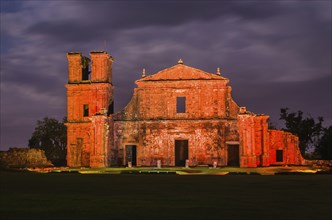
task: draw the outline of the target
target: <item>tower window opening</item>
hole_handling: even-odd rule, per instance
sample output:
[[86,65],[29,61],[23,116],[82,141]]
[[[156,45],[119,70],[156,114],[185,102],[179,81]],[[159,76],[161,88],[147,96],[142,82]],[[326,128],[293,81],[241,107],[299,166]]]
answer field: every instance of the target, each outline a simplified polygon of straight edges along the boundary
[[89,116],[89,105],[88,104],[84,104],[83,107],[83,115],[84,117]]
[[108,110],[107,115],[113,114],[114,112],[114,103],[112,100],[108,107]]
[[91,79],[90,68],[90,62],[91,62],[89,58],[86,57],[82,57],[82,80],[89,80]]

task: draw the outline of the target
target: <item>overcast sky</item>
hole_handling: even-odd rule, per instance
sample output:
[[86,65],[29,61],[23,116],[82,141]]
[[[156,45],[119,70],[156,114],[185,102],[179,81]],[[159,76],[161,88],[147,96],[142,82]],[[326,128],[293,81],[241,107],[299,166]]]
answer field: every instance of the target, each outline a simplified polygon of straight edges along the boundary
[[119,111],[127,104],[131,97],[135,86],[134,81],[140,78],[142,68],[146,68],[147,74],[152,74],[176,64],[179,58],[183,58],[184,64],[213,73],[220,67],[222,76],[229,78],[234,100],[241,106],[246,106],[248,110],[256,113],[270,115],[272,120],[280,126],[279,117],[280,108],[289,107],[291,111],[301,110],[315,117],[323,116],[327,125],[332,125],[331,23],[331,0],[301,1],[179,1],[31,1],[1,1],[1,139],[0,150],[5,150],[11,147],[26,147],[37,121],[45,117],[53,117],[61,120],[66,114],[66,96],[65,85],[68,79],[66,52],[81,52],[86,55],[95,50],[107,50],[115,59],[113,66],[113,83],[115,87],[115,110]]

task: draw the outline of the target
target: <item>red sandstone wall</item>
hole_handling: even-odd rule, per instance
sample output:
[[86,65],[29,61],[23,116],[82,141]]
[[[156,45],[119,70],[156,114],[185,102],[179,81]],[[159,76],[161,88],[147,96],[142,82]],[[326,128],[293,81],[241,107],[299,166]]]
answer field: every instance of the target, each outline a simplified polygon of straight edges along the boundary
[[269,151],[268,147],[269,143],[268,129],[268,125],[267,120],[269,116],[261,115],[257,115],[254,119],[254,123],[255,137],[254,135],[255,143],[255,144],[256,166],[269,166]]
[[80,82],[82,79],[82,54],[80,53],[69,53],[67,54],[68,64],[68,81],[74,83]]
[[[112,81],[112,66],[113,58],[108,54],[105,52],[101,51],[99,52],[91,52],[90,55],[92,63],[91,66],[91,79],[86,81],[96,82],[100,82],[111,83]],[[73,83],[81,83],[82,81],[82,59],[83,57],[81,53],[67,53],[68,65],[68,82]]]
[[89,107],[89,116],[93,115],[100,112],[101,108],[107,109],[109,104],[112,99],[113,89],[110,84],[102,83],[95,84],[66,84],[67,92],[67,97],[68,101],[67,108],[67,121],[89,121],[89,117],[83,117],[83,105],[88,103]]
[[[68,150],[67,155],[67,162],[68,166],[80,166],[103,167],[108,165],[109,137],[108,132],[110,123],[108,118],[104,116],[105,112],[113,101],[113,87],[111,83],[112,77],[112,58],[105,52],[91,52],[90,54],[92,61],[91,72],[91,76],[89,80],[82,80],[82,55],[79,53],[71,53],[67,54],[68,62],[68,66],[69,81],[66,85],[67,91],[67,128],[67,137],[68,135],[67,146]],[[83,108],[84,104],[89,104],[89,109],[88,116],[83,116]]]
[[90,140],[92,144],[90,148],[90,166],[93,167],[107,167],[109,164],[109,158],[108,160],[110,149],[110,139],[114,139],[110,135],[110,120],[106,115],[96,115],[91,117],[91,136]]
[[71,167],[77,167],[81,166],[92,167],[104,167],[109,165],[108,157],[110,149],[110,137],[109,133],[110,129],[110,122],[108,117],[103,115],[91,116],[91,122],[79,123],[67,123],[67,141],[68,145],[67,160],[67,165]]
[[[236,118],[230,118],[236,116],[239,108],[232,99],[230,94],[231,88],[225,84],[229,81],[221,77],[215,77],[219,80],[202,80],[198,78],[194,80],[186,80],[186,78],[195,77],[190,74],[196,69],[188,68],[183,65],[176,65],[173,70],[180,71],[175,74],[166,72],[161,73],[171,80],[162,80],[162,78],[155,80],[142,79],[136,82],[138,86],[135,90],[131,100],[124,110],[112,116],[114,123],[114,139],[111,145],[111,152],[110,157],[113,165],[126,165],[125,145],[137,145],[137,164],[141,166],[156,166],[157,160],[161,160],[163,166],[174,166],[175,160],[175,140],[188,140],[189,154],[189,162],[191,166],[207,164],[213,165],[214,160],[220,166],[227,166],[227,147],[226,142],[238,142],[239,138],[238,136]],[[186,97],[186,113],[176,113],[176,97]],[[201,77],[210,77],[211,74],[199,73]],[[180,74],[183,80],[176,79]]]
[[[286,132],[279,130],[269,130],[269,148],[270,164],[273,165],[302,165],[304,164],[304,160],[300,152],[298,145],[298,137],[288,132]],[[277,162],[276,159],[276,150],[283,150],[283,158],[282,162]]]
[[238,114],[238,123],[240,139],[240,152],[241,162],[240,166],[243,167],[269,166],[269,150],[268,146],[269,142],[268,129],[268,125],[266,121],[268,118],[268,116],[262,115],[256,115],[248,113]]
[[91,71],[92,72],[91,79],[92,82],[106,82],[111,83],[112,81],[112,67],[113,59],[110,55],[105,52],[91,52],[90,54],[92,62]]
[[239,107],[235,101],[233,99],[231,95],[232,88],[229,86],[227,86],[226,95],[226,116],[229,117],[236,118],[239,112]]
[[[169,81],[137,81],[138,86],[135,90],[131,101],[121,112],[114,115],[114,120],[124,120],[139,119],[144,120],[167,119],[171,120],[178,119],[212,119],[235,118],[238,112],[239,108],[232,99],[230,93],[230,87],[226,87],[226,81],[220,80],[209,80],[211,81],[197,80]],[[186,97],[186,113],[176,113],[176,97]]]
[[255,139],[254,115],[246,114],[239,114],[238,117],[238,122],[240,141],[240,166],[243,167],[256,167],[257,165],[256,161],[255,148]]
[[[229,80],[225,78],[196,69],[182,64],[177,65],[159,72],[158,73],[135,82],[138,86],[135,92],[137,95],[137,113],[139,118],[148,119],[202,119],[223,118],[232,116],[235,117],[238,111],[238,107],[233,101],[230,94],[231,88],[227,84]],[[176,113],[176,97],[186,97],[186,113]]]
[[91,123],[87,122],[88,123],[68,123],[66,124],[67,128],[67,165],[71,167],[88,166],[90,166],[90,162],[91,140]]
[[[226,109],[225,86],[225,82],[206,82],[198,80],[196,81],[184,81],[143,83],[139,84],[139,88],[137,89],[138,99],[138,112],[142,119],[152,119],[165,118],[169,119],[190,118],[215,118],[213,117],[221,118],[227,116],[225,115]],[[186,113],[176,113],[176,97],[186,97]]]
[[111,164],[118,165],[126,165],[125,156],[125,145],[137,145],[137,166],[156,166],[157,160],[161,160],[162,166],[175,166],[175,140],[188,140],[188,157],[190,166],[205,165],[212,165],[214,161],[220,166],[226,166],[227,162],[226,141],[228,137],[236,141],[234,138],[238,138],[237,134],[232,132],[229,128],[234,126],[234,123],[223,121],[221,122],[216,120],[206,121],[197,120],[189,122],[185,120],[181,120],[173,121],[169,120],[165,121],[142,121],[138,122],[130,121],[118,121],[114,122],[114,140],[111,151],[111,158],[119,158],[113,160]]

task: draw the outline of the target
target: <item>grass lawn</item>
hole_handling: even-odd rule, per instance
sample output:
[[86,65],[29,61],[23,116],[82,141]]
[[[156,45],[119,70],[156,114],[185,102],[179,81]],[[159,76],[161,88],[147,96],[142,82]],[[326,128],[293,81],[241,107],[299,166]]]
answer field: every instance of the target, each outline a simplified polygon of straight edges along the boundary
[[287,219],[332,219],[332,175],[277,175],[271,176],[249,175],[227,175],[221,176],[199,175],[194,176],[186,175],[89,175],[66,173],[50,173],[46,174],[27,172],[10,172],[0,171],[0,179],[0,219],[4,220],[11,219],[81,219],[97,220],[102,219],[183,219],[265,219],[269,220],[276,219],[280,220]]

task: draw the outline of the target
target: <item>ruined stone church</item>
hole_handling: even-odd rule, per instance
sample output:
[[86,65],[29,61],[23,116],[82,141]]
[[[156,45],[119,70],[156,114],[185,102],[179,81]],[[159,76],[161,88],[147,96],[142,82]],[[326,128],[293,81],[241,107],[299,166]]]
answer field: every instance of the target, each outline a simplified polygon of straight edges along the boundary
[[220,70],[215,74],[206,72],[186,65],[180,60],[176,65],[160,71],[152,75],[146,76],[144,70],[141,79],[137,80],[133,95],[126,107],[117,113],[113,113],[114,96],[113,98],[112,67],[113,59],[106,51],[90,52],[90,58],[85,57],[80,53],[67,53],[68,62],[67,105],[67,149],[67,162],[69,167],[99,167],[122,166],[156,166],[159,160],[162,166],[193,166],[208,165],[250,167],[280,165],[299,165],[304,163],[298,145],[298,137],[290,133],[279,130],[269,130],[267,122],[268,116],[255,114],[247,111],[245,107],[239,107],[232,98],[228,79],[220,75]]

